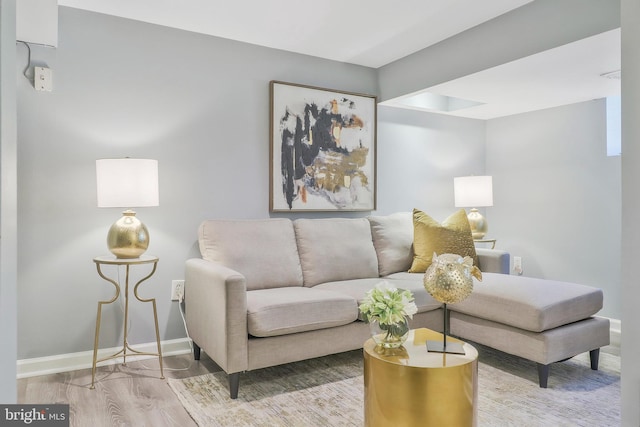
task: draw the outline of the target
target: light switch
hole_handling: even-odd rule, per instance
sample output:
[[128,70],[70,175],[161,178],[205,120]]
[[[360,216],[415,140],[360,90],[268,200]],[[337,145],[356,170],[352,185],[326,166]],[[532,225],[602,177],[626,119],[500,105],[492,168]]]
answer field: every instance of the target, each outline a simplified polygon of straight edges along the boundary
[[34,88],[39,91],[43,91],[52,92],[52,69],[45,67],[34,67]]

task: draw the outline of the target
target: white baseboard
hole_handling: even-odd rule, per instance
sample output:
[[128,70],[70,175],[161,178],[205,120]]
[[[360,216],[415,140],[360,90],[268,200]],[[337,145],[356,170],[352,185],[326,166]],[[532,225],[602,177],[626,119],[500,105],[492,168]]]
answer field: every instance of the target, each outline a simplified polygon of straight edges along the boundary
[[[91,368],[93,359],[93,350],[88,351],[35,358],[18,360],[17,363],[17,379],[83,369]],[[161,341],[162,352],[163,356],[170,356],[190,353],[191,350],[189,337],[180,339]],[[157,345],[156,342],[132,345],[135,350],[150,353],[157,352]],[[106,357],[119,351],[120,347],[102,349],[98,350],[98,359]],[[100,363],[99,366],[103,366],[122,362],[122,358],[117,358],[106,361]],[[155,356],[137,356],[128,354],[127,358],[133,360],[141,360],[157,357]]]
[[621,321],[618,319],[609,319],[610,323],[610,345],[603,348],[602,347],[602,351],[607,353],[614,354],[619,356],[621,353]]

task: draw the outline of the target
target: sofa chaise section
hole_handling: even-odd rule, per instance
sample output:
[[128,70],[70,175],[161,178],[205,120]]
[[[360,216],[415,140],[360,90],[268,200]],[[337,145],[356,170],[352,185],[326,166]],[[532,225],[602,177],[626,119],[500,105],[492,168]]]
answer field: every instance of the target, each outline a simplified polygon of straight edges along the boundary
[[[540,387],[547,387],[551,364],[588,351],[591,358],[591,369],[597,369],[600,348],[609,344],[609,320],[595,316],[603,307],[603,295],[601,289],[574,283],[509,275],[509,253],[502,251],[477,247],[478,263],[483,275],[483,281],[474,283],[474,290],[468,298],[458,303],[448,305],[449,311],[450,333],[460,338],[485,345],[536,362]],[[411,265],[413,237],[413,226],[411,212],[369,218],[379,262],[380,275],[392,281],[422,283],[424,274],[407,272]]]
[[609,319],[594,316],[602,309],[604,295],[600,289],[580,284],[519,276],[509,276],[483,272],[483,282],[474,287],[474,291],[466,300],[450,305],[450,327],[451,333],[511,354],[537,362],[540,387],[547,387],[549,372],[552,363],[562,361],[585,352],[590,352],[592,370],[598,368],[599,349],[610,343]]

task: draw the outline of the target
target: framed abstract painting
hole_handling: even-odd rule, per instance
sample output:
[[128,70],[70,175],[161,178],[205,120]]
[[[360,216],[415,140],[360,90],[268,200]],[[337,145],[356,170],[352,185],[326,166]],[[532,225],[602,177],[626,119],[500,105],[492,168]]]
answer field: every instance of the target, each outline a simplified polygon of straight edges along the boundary
[[270,212],[318,211],[369,211],[376,209],[376,139],[377,101],[375,96],[344,92],[296,84],[272,81],[270,85]]

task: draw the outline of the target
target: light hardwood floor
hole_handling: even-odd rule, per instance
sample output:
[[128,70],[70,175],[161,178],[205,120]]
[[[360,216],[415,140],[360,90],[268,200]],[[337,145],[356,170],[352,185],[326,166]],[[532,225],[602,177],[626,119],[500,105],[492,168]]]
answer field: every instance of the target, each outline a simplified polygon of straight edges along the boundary
[[[46,404],[65,403],[70,404],[70,425],[81,427],[144,426],[162,427],[169,426],[190,427],[196,425],[168,385],[166,380],[161,380],[158,359],[149,359],[140,361],[128,361],[126,366],[119,364],[97,367],[95,390],[91,390],[91,368],[69,372],[27,378],[18,380],[18,403]],[[217,371],[221,369],[203,353],[200,361],[195,361],[191,354],[167,357],[163,358],[165,378],[183,378]]]

